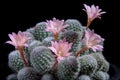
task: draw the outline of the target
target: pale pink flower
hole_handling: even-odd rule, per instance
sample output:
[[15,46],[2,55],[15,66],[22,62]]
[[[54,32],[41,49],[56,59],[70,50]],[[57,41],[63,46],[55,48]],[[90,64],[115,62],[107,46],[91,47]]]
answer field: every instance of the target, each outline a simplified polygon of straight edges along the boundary
[[68,24],[64,24],[64,20],[61,20],[61,21],[55,18],[53,18],[53,20],[48,21],[47,19],[46,26],[46,31],[51,32],[55,35],[58,35],[64,28],[68,27]]
[[19,30],[18,34],[17,34],[13,32],[12,34],[8,34],[8,35],[11,40],[12,41],[8,41],[5,43],[8,43],[14,46],[16,46],[14,47],[18,49],[24,47],[22,46],[27,46],[28,36],[27,38],[27,33],[23,33],[20,31]]
[[90,31],[85,30],[85,40],[86,46],[87,48],[91,48],[95,53],[96,51],[97,50],[102,51],[103,50],[103,46],[99,44],[105,40],[98,35],[94,33],[94,30]]
[[84,5],[85,9],[82,10],[86,11],[88,17],[88,21],[87,25],[89,26],[92,21],[96,18],[101,18],[101,15],[107,12],[102,11],[102,9],[99,9],[99,6],[92,5],[91,7],[85,4]]
[[52,46],[47,48],[51,49],[53,51],[57,57],[57,61],[59,62],[65,57],[67,57],[71,55],[72,54],[68,51],[71,49],[72,43],[70,43],[66,42],[66,39],[62,39],[64,40],[60,40],[59,42],[55,41],[56,42],[51,41]]

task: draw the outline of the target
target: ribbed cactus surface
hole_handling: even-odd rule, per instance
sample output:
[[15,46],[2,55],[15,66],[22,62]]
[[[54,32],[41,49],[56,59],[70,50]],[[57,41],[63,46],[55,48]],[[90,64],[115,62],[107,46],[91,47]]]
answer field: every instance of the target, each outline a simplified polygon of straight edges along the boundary
[[14,71],[17,72],[24,67],[24,64],[19,51],[17,50],[10,52],[9,56],[8,57],[8,63],[9,67]]
[[29,67],[25,67],[23,68],[18,72],[17,76],[18,80],[37,80],[38,76],[37,77],[37,73],[33,68]]
[[52,67],[55,61],[55,59],[52,53],[48,48],[43,46],[38,46],[40,47],[37,47],[34,49],[33,50],[31,53],[30,60],[33,67],[39,74],[43,74],[51,70]]
[[57,75],[59,79],[60,80],[73,80],[78,76],[80,69],[80,65],[79,64],[74,56],[70,56],[70,57],[63,60],[58,64],[57,69]]

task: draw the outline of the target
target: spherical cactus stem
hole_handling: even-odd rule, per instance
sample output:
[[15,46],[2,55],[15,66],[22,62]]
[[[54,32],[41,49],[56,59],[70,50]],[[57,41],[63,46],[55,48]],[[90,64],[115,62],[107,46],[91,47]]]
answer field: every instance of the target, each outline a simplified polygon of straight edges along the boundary
[[18,48],[18,49],[21,54],[22,59],[24,63],[24,66],[27,67],[27,63],[24,56],[23,46],[22,48]]
[[77,58],[80,54],[81,53],[87,50],[88,48],[86,46],[84,47],[76,53],[75,57]]

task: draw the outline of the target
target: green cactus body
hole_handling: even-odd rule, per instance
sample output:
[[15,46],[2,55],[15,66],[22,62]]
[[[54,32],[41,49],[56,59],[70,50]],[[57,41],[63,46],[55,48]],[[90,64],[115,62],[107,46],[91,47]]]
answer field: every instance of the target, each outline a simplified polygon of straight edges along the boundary
[[63,32],[61,36],[60,35],[61,39],[64,39],[65,38],[67,42],[72,43],[73,43],[71,48],[70,51],[71,52],[72,52],[74,56],[75,54],[76,53],[78,49],[78,45],[80,41],[79,34],[78,32],[72,31],[66,31],[64,32]]
[[51,46],[51,41],[54,41],[54,37],[49,37],[45,38],[42,42],[44,46]]
[[100,71],[98,71],[91,76],[92,80],[108,80],[104,72]]
[[106,80],[109,80],[110,78],[109,74],[105,72],[104,73],[104,74],[106,78]]
[[17,75],[15,74],[11,74],[7,76],[7,80],[18,80],[17,77]]
[[75,78],[77,78],[80,68],[80,67],[75,57],[73,56],[69,56],[71,57],[66,58],[59,63],[58,62],[57,71],[57,76],[59,79],[60,80],[75,80]]
[[70,31],[74,31],[79,33],[79,39],[81,40],[82,37],[84,32],[84,28],[78,20],[74,19],[69,19],[65,21],[65,25],[66,24],[70,25],[65,29],[69,31],[70,29]]
[[70,25],[65,29],[68,30],[64,32],[63,37],[65,37],[66,38],[68,42],[73,42],[73,44],[70,51],[74,53],[72,54],[75,55],[75,54],[78,50],[78,46],[80,41],[82,38],[84,32],[84,28],[78,20],[74,19],[69,19],[65,21],[65,25],[66,24]]
[[91,80],[89,76],[87,75],[82,75],[77,79],[80,80]]
[[39,46],[40,46],[44,45],[40,42],[41,41],[36,40],[32,41],[29,45],[28,48],[28,50],[30,54],[33,50],[35,48]]
[[46,73],[48,74],[44,74],[41,79],[42,80],[54,80],[53,77],[53,75]]
[[68,40],[69,44],[70,42],[74,42],[79,39],[79,34],[77,32],[73,31],[66,31],[62,33],[61,38],[64,39],[65,38],[67,42]]
[[35,27],[33,27],[26,30],[26,32],[28,32],[32,34],[33,36],[35,32]]
[[24,67],[24,64],[19,51],[17,50],[13,51],[9,54],[8,60],[8,64],[11,69],[17,72],[18,71]]
[[70,53],[71,51],[74,56],[78,51],[78,48],[79,40],[75,41],[72,45],[71,50],[70,48]]
[[108,72],[109,68],[110,68],[110,64],[105,60],[103,60],[103,64],[99,70],[103,71],[104,72]]
[[30,54],[35,47],[42,46],[43,45],[40,41],[36,40],[33,40],[30,44],[29,43],[27,47],[24,47],[24,51],[26,55],[25,55],[28,61],[30,67],[31,64],[30,63]]
[[102,69],[103,63],[103,62],[105,59],[103,55],[101,54],[103,53],[93,53],[89,55],[93,56],[95,58],[98,64],[98,66],[97,70],[98,70]]
[[52,67],[55,61],[55,59],[52,53],[48,48],[43,46],[38,46],[40,47],[37,47],[34,49],[33,50],[31,53],[30,58],[31,63],[34,68],[38,73],[42,75],[43,74],[51,70]]
[[78,62],[79,62],[81,67],[80,72],[80,74],[88,74],[89,75],[94,73],[97,68],[97,62],[94,57],[93,57],[89,55],[85,55],[81,57],[79,57],[77,58]]
[[81,32],[82,30],[82,26],[80,22],[78,20],[74,19],[69,19],[65,21],[65,25],[66,24],[70,25],[65,29],[70,30],[77,32]]
[[48,37],[49,33],[45,31],[46,26],[45,22],[41,22],[37,24],[36,24],[35,28],[35,32],[34,35],[35,39],[40,40],[38,41],[42,41],[44,38]]
[[35,37],[33,36],[34,35],[29,32],[25,31],[26,34],[27,32],[27,36],[29,40],[28,39],[27,44],[30,44],[34,39],[35,41]]
[[38,77],[36,71],[32,68],[30,67],[26,67],[22,68],[18,73],[17,76],[18,80],[39,80],[37,79]]

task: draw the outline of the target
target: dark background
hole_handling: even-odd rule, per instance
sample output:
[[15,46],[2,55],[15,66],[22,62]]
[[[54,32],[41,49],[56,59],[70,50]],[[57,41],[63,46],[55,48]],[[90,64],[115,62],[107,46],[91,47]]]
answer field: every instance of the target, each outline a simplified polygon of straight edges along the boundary
[[[18,2],[11,2],[5,1],[7,2],[1,2],[0,20],[0,80],[5,80],[5,78],[8,74],[12,73],[10,69],[9,69],[7,65],[8,59],[8,55],[10,51],[14,50],[14,47],[4,43],[8,40],[9,40],[8,34],[12,32],[18,32],[19,30],[23,31],[27,29],[28,28],[32,27],[37,23],[41,21],[44,21],[52,19],[54,17],[61,20],[62,19],[77,19],[83,24],[81,25],[86,25],[86,18],[87,18],[86,14],[82,9],[84,8],[83,4],[92,5],[92,4],[99,5],[102,10],[108,12],[105,14],[103,14],[101,20],[99,19],[94,20],[90,27],[90,28],[95,30],[95,32],[102,36],[104,39],[105,37],[104,49],[103,53],[106,58],[111,64],[115,64],[116,66],[120,67],[120,62],[119,53],[120,55],[119,48],[120,39],[119,27],[119,11],[118,6],[120,6],[115,4],[118,3],[114,0],[71,0],[65,1],[59,0],[53,1],[41,0],[38,2],[33,1],[35,2],[30,1],[22,2],[16,1]],[[111,69],[110,74],[113,74],[112,71]]]

